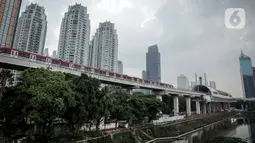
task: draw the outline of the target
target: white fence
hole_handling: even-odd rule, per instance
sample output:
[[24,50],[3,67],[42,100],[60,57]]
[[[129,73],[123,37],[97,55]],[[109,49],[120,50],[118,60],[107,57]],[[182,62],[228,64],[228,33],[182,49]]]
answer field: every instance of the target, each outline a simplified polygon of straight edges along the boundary
[[184,119],[185,117],[185,115],[183,115],[175,116],[171,117],[167,115],[163,115],[163,117],[162,117],[157,120],[153,120],[153,124],[156,125],[158,125],[162,123],[167,122],[178,120]]

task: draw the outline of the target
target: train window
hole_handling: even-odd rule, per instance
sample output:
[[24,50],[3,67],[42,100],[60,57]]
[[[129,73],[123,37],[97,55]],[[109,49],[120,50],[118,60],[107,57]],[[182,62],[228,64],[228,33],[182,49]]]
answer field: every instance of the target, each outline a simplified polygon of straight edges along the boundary
[[16,57],[18,57],[18,51],[12,50],[11,51],[11,56]]
[[77,69],[81,69],[81,65],[77,65],[75,64],[74,63],[73,68]]
[[31,54],[30,55],[30,60],[35,61],[36,61],[36,56]]
[[91,72],[91,68],[87,67],[85,67],[85,71],[90,72]]
[[110,72],[109,75],[110,76],[112,76],[113,78],[114,74]]
[[69,67],[69,63],[62,61],[60,63],[61,66],[65,67]]
[[59,65],[60,61],[56,59],[52,59],[52,64]]
[[40,56],[36,56],[36,61],[38,61],[47,62],[46,57]]

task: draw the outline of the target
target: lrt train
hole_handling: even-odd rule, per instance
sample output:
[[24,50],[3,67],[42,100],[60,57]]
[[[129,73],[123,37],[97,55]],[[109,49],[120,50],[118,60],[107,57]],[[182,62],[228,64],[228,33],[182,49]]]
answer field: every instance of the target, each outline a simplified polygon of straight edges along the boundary
[[74,70],[80,70],[84,71],[88,73],[91,73],[103,75],[107,75],[113,78],[117,78],[127,80],[136,82],[141,83],[156,85],[167,88],[174,88],[173,86],[165,83],[151,81],[149,80],[144,80],[137,77],[132,77],[127,75],[115,73],[115,72],[104,70],[97,68],[87,66],[79,64],[75,64],[71,62],[68,62],[63,60],[50,57],[41,55],[35,53],[19,50],[12,48],[4,47],[0,47],[0,54],[4,54],[8,55],[8,54],[14,57],[18,57],[25,58],[33,60],[37,62],[41,62],[43,63],[50,62],[51,65],[66,68],[71,68]]

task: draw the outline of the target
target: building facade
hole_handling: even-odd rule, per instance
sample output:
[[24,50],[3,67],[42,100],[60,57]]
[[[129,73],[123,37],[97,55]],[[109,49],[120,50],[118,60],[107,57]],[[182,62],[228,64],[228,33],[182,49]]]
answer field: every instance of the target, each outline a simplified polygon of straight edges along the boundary
[[147,74],[146,70],[143,70],[142,73],[142,79],[145,80],[147,79]]
[[148,52],[146,54],[146,68],[147,76],[147,80],[151,80],[157,82],[161,82],[161,61],[160,54],[158,48],[158,46],[157,45],[153,45],[148,48]]
[[177,77],[177,88],[180,89],[189,89],[190,87],[189,86],[189,82],[187,77],[183,75],[179,75],[181,76]]
[[50,49],[46,48],[44,50],[44,56],[49,56],[49,50]]
[[69,6],[68,12],[66,12],[61,24],[59,40],[58,47],[58,58],[59,58],[66,61],[72,62],[78,64],[88,65],[89,56],[88,58],[89,51],[90,31],[90,22],[89,15],[87,12],[87,7],[85,7],[80,4],[76,4],[72,6]]
[[52,54],[53,59],[54,58],[58,58],[57,53],[57,51],[55,49]]
[[217,89],[216,86],[216,82],[214,81],[209,81],[209,87],[211,87],[215,89]]
[[123,74],[123,65],[122,61],[117,61],[117,73],[122,74]]
[[242,85],[243,89],[244,97],[249,98],[255,97],[255,90],[253,74],[252,63],[251,58],[246,55],[245,55],[242,51],[241,54],[239,58],[240,66],[240,70]]
[[1,0],[0,3],[0,47],[2,46],[13,47],[14,37],[15,37],[16,27],[19,15],[22,0]]
[[196,82],[194,81],[192,81],[191,84],[191,90],[196,86]]
[[45,13],[45,9],[37,4],[31,4],[25,8],[27,9],[23,12],[22,12],[21,16],[18,20],[18,21],[14,43],[14,47],[17,49],[31,52],[38,53],[42,55],[44,54],[44,48],[46,35],[47,29],[47,18]]
[[117,72],[117,68],[118,50],[118,38],[117,31],[115,28],[113,23],[106,21],[107,22],[100,23],[98,28],[94,36],[93,37],[91,50],[92,54],[92,66],[95,67],[105,70],[114,71],[112,72]]

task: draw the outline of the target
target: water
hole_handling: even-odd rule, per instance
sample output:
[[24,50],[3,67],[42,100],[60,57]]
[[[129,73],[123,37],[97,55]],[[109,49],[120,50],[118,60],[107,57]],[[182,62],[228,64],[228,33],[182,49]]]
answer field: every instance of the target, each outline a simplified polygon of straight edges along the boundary
[[157,141],[157,143],[198,143],[209,138],[217,136],[236,137],[241,138],[249,143],[252,143],[252,137],[255,137],[255,124],[254,120],[242,118],[237,118],[239,119],[232,119],[226,120],[222,122],[215,124],[209,127],[196,132],[195,132],[183,137],[181,140],[175,141]]

